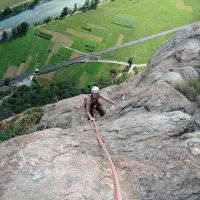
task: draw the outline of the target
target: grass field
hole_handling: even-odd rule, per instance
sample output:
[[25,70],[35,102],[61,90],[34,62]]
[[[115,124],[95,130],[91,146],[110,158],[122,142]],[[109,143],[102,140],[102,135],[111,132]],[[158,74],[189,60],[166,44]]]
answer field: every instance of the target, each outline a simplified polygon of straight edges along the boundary
[[7,7],[14,6],[14,5],[19,4],[26,1],[27,0],[0,0],[0,10],[1,10]]
[[[121,35],[123,35],[123,42],[127,42],[136,39],[170,29],[175,27],[180,26],[196,21],[200,20],[200,5],[197,0],[186,1],[182,0],[164,0],[166,1],[159,0],[155,1],[149,0],[138,1],[116,0],[115,1],[101,6],[96,10],[91,10],[87,12],[78,14],[64,19],[64,20],[52,23],[43,27],[45,28],[63,33],[66,33],[66,28],[75,30],[77,32],[95,35],[103,39],[101,43],[95,43],[91,44],[90,40],[86,38],[81,38],[77,35],[68,35],[74,42],[72,46],[74,48],[87,52],[84,48],[84,44],[88,44],[95,46],[96,50],[100,50],[117,44]],[[135,63],[147,63],[157,48],[173,34],[168,35],[126,48],[118,50],[102,56],[103,59],[127,61],[129,57],[133,57]],[[69,68],[63,71],[69,74],[67,77],[76,81],[78,77],[86,77],[85,71],[81,68],[79,63],[80,72],[69,73]],[[118,19],[122,26],[112,23],[115,16],[129,16],[125,19]],[[133,21],[136,26],[135,29],[126,27],[126,24],[134,25]],[[64,73],[62,72],[57,72],[56,77],[59,79]],[[91,32],[84,29],[84,27],[92,27]],[[102,64],[96,67],[104,69],[104,64]],[[77,71],[76,66],[70,68],[70,70]],[[110,65],[110,69],[116,66],[114,65]],[[100,70],[95,73],[99,74]],[[91,76],[87,74],[87,78]]]
[[[65,34],[66,28],[71,28],[74,30],[84,33],[89,33],[103,38],[102,42],[106,44],[107,47],[115,44],[119,34],[124,34],[124,42],[140,38],[173,28],[180,26],[196,21],[200,21],[200,4],[198,4],[199,0],[193,0],[187,1],[187,6],[196,7],[190,11],[177,7],[176,2],[181,0],[153,0],[144,0],[140,1],[134,0],[131,1],[127,0],[116,0],[114,1],[100,6],[95,10],[90,10],[84,13],[81,13],[68,17],[61,21],[57,21],[49,24],[43,27],[51,30],[60,32]],[[115,15],[124,15],[135,18],[136,28],[134,29],[121,26],[112,23],[112,20]],[[82,28],[88,25],[93,25],[97,27],[101,27],[103,29],[94,28],[89,32]],[[191,6],[194,4],[196,6]],[[184,3],[184,0],[181,1]]]
[[168,34],[170,35],[163,36],[152,40],[146,41],[140,44],[136,44],[136,45],[117,50],[113,52],[102,55],[102,59],[118,60],[127,62],[130,57],[133,57],[134,63],[139,64],[147,63],[148,61],[152,56],[160,45],[170,37],[174,34]]
[[[70,47],[86,53],[91,53],[91,48],[95,51],[101,50],[121,43],[126,42],[140,38],[173,28],[197,21],[200,21],[200,5],[199,0],[131,0],[115,0],[115,1],[104,4],[95,9],[83,13],[79,13],[63,19],[55,21],[43,26],[43,30],[49,31],[49,33],[54,35],[53,39],[49,41],[34,35],[31,31],[24,37],[6,43],[0,44],[0,54],[2,59],[0,59],[0,76],[1,80],[9,65],[10,66],[19,66],[23,62],[31,55],[32,59],[30,65],[26,70],[28,71],[43,66],[47,63],[51,64],[70,59],[74,53],[68,49],[60,48],[55,55],[49,56],[53,46],[58,43],[62,46],[66,46],[69,44]],[[147,63],[155,51],[170,35],[168,35],[139,44],[112,52],[101,57],[103,58],[122,61],[127,61],[129,57],[133,57],[135,64]],[[62,69],[55,73],[55,80],[66,78],[73,80],[78,80],[80,86],[85,86],[95,79],[95,77],[102,72],[107,72],[111,69],[118,66],[105,64],[79,64]],[[128,16],[126,19],[118,18],[118,24],[112,23],[115,16]],[[133,20],[135,24],[135,28],[130,28],[124,25],[129,24],[133,24]],[[86,30],[85,26],[91,28],[90,31]]]
[[134,28],[135,26],[135,19],[133,17],[122,15],[114,15],[112,19],[112,23],[116,24],[130,28]]
[[25,37],[21,37],[16,39],[9,42],[5,42],[0,45],[0,53],[1,57],[0,62],[0,78],[2,79],[9,65],[14,65],[19,67],[21,63],[25,63],[28,57],[28,56],[32,56],[31,62],[28,67],[27,65],[26,71],[31,71],[35,69],[44,65],[46,58],[49,54],[48,50],[52,44],[49,41],[34,35],[33,31],[29,31]]
[[91,85],[92,82],[94,82],[95,78],[102,73],[109,73],[111,69],[116,68],[118,67],[114,66],[113,68],[113,66],[109,64],[93,63],[81,63],[74,65],[58,70],[55,76],[55,80],[58,80],[67,79],[71,81],[76,81],[79,87],[84,88],[82,87],[87,87],[87,85]]

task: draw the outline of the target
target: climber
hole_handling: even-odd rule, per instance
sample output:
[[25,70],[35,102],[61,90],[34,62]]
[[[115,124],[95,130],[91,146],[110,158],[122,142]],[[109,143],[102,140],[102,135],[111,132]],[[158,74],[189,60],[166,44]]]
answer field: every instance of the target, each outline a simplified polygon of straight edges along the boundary
[[99,88],[97,86],[93,86],[91,89],[91,93],[86,99],[85,105],[86,111],[87,117],[88,115],[88,120],[89,120],[93,121],[94,119],[94,112],[96,109],[99,113],[101,117],[102,116],[106,113],[105,112],[102,107],[101,103],[98,101],[100,97],[106,101],[115,105],[116,105],[116,103],[99,93]]

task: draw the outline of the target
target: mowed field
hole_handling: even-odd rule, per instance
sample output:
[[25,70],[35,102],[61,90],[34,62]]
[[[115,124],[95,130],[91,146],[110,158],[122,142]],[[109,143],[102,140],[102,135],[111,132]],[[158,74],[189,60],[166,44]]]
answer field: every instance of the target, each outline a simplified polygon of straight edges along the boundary
[[[32,71],[37,68],[45,65],[45,62],[50,52],[49,51],[51,48],[53,44],[49,41],[42,38],[38,37],[33,34],[33,31],[29,31],[26,35],[26,36],[15,39],[8,42],[5,42],[0,45],[0,76],[1,80],[6,72],[7,71],[9,71],[9,66],[15,66],[20,72],[20,65],[27,62],[27,60],[31,55],[31,58],[26,69],[22,72],[28,71]],[[15,75],[19,74],[17,73],[17,71]]]
[[[72,29],[80,32],[80,38],[82,38],[81,34],[86,33],[98,37],[103,38],[101,44],[103,43],[107,46],[114,46],[120,33],[124,35],[124,42],[140,38],[173,28],[180,26],[196,21],[200,21],[200,7],[199,0],[155,0],[116,0],[114,1],[100,6],[95,10],[91,10],[84,13],[80,13],[48,25],[45,28],[56,31],[73,36],[73,34],[69,34],[67,30],[71,28]],[[125,16],[131,20],[135,19],[135,28],[130,28],[120,24],[113,23],[113,19],[120,15]],[[185,7],[181,7],[178,3],[181,1],[184,5],[186,4],[190,9],[186,10]],[[91,33],[84,28],[88,27],[92,27]],[[193,9],[193,2],[198,8]],[[127,19],[127,25],[129,22]]]
[[[78,13],[62,20],[57,20],[45,25],[40,28],[44,33],[45,31],[53,36],[51,41],[46,40],[34,35],[32,30],[26,36],[0,45],[0,53],[5,59],[0,59],[0,77],[1,79],[9,66],[20,66],[21,62],[26,62],[28,56],[32,56],[30,64],[25,70],[28,71],[50,64],[57,63],[81,55],[81,52],[85,53],[89,53],[100,50],[126,42],[164,31],[193,22],[200,21],[200,5],[199,0],[116,0],[112,2],[102,4],[96,9]],[[54,77],[55,80],[67,79],[77,81],[81,87],[93,82],[95,78],[101,73],[110,71],[111,69],[121,67],[111,64],[80,63],[57,71]],[[126,61],[132,56],[134,63],[138,64],[147,63],[157,48],[173,34],[171,34],[154,39],[132,46],[128,47],[103,55],[102,58],[111,60]],[[72,50],[74,49],[81,51],[78,53]],[[68,49],[67,47],[73,48]]]
[[14,5],[19,4],[26,1],[27,0],[0,0],[0,10],[1,10],[7,7],[14,6]]

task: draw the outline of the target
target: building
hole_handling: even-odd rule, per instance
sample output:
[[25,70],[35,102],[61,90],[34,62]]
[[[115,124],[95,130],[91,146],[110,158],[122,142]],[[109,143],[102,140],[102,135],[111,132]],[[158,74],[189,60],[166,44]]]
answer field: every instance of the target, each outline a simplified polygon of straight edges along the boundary
[[31,86],[32,82],[32,81],[35,75],[36,77],[37,73],[38,75],[39,69],[36,69],[31,75],[21,80],[12,80],[10,84],[12,86],[19,86],[17,87],[24,85],[28,86],[29,88]]

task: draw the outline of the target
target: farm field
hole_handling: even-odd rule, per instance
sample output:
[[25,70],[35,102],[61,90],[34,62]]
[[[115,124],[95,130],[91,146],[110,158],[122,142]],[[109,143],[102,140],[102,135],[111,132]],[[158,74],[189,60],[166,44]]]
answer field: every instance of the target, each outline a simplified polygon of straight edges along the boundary
[[[32,56],[30,63],[25,69],[25,71],[30,71],[47,65],[61,62],[81,55],[81,52],[86,53],[97,51],[126,42],[138,39],[190,23],[200,21],[200,7],[199,0],[136,0],[116,0],[112,2],[105,3],[94,10],[89,10],[84,13],[80,12],[69,17],[66,17],[62,20],[53,21],[38,28],[43,32],[52,35],[52,39],[48,40],[38,36],[34,35],[32,29],[26,36],[0,44],[0,53],[3,59],[0,59],[0,79],[2,79],[10,66],[14,66],[19,67],[22,62],[26,63],[28,57]],[[134,63],[138,64],[147,63],[157,48],[173,34],[170,34],[165,36],[147,41],[139,44],[114,51],[98,58],[122,61],[126,61],[132,56]],[[55,80],[66,78],[72,80],[80,80],[79,86],[85,86],[94,80],[96,76],[103,72],[107,73],[111,69],[120,67],[112,64],[89,63],[81,63],[57,71],[51,78]],[[72,49],[81,51],[78,53]],[[22,44],[18,49],[19,43]]]
[[[185,1],[183,0],[158,0],[154,1],[150,0],[141,0],[143,1],[135,0],[131,1],[127,0],[115,0],[115,1],[108,3],[101,6],[94,10],[90,10],[84,13],[80,13],[71,16],[59,21],[53,22],[43,27],[58,32],[69,35],[68,36],[73,38],[73,34],[68,33],[67,29],[72,29],[77,32],[80,31],[79,37],[82,38],[84,37],[80,36],[84,33],[94,36],[102,38],[101,45],[102,43],[109,47],[115,45],[119,34],[123,34],[124,38],[123,42],[125,42],[136,39],[144,37],[150,35],[176,27],[200,20],[200,5],[198,5],[198,0]],[[119,18],[126,15],[127,21],[127,26],[123,25],[120,25],[123,18]],[[135,28],[127,28],[128,25],[132,23],[133,19],[135,20]],[[190,9],[186,9],[178,4],[180,1]],[[113,23],[113,18],[118,17],[119,24]],[[91,32],[86,29],[89,27],[91,27]],[[87,38],[83,39],[87,42]],[[126,21],[122,22],[126,24]],[[196,7],[192,5],[198,6]],[[195,7],[194,11],[193,7]]]
[[113,52],[102,55],[101,59],[114,60],[118,60],[122,61],[127,62],[130,57],[133,57],[133,62],[137,64],[141,64],[149,62],[148,61],[153,55],[160,45],[161,44],[173,35],[174,34],[168,34],[168,35],[153,39],[154,40],[149,40],[133,46],[131,46],[114,51]]
[[20,37],[9,42],[5,42],[0,45],[0,53],[1,57],[0,62],[0,76],[1,80],[4,76],[5,79],[4,75],[9,68],[10,66],[14,66],[20,70],[20,66],[22,63],[26,63],[27,58],[31,55],[31,60],[29,61],[29,65],[27,66],[25,71],[33,71],[37,68],[43,66],[45,63],[46,58],[49,54],[48,49],[52,47],[52,43],[47,40],[41,38],[34,35],[33,31],[29,31],[24,37]]
[[27,0],[1,0],[0,3],[0,10],[1,10],[7,7],[13,6],[17,4],[19,4],[26,1]]

